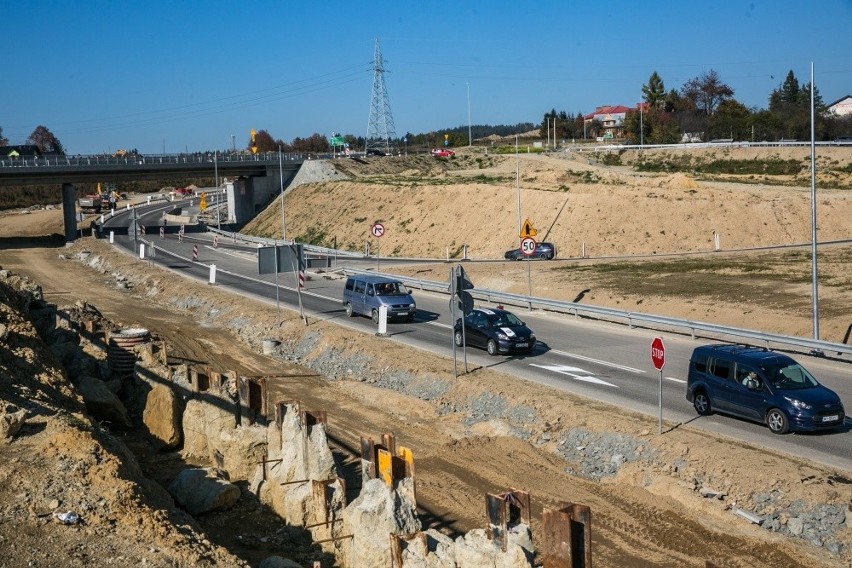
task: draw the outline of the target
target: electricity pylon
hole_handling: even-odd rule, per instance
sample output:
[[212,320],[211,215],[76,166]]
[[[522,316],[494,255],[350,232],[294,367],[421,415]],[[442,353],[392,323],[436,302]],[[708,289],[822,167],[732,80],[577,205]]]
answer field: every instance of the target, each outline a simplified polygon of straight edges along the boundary
[[373,66],[374,74],[372,88],[371,100],[365,151],[378,150],[388,155],[393,154],[396,146],[396,135],[394,123],[384,79],[385,69],[378,38],[376,38]]

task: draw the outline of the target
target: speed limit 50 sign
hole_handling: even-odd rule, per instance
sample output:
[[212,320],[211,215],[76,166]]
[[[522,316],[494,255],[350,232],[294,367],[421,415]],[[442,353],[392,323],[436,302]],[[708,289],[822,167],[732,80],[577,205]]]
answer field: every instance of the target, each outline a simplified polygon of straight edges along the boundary
[[530,256],[534,254],[537,246],[535,239],[531,237],[526,237],[521,240],[520,248],[520,252],[526,256]]

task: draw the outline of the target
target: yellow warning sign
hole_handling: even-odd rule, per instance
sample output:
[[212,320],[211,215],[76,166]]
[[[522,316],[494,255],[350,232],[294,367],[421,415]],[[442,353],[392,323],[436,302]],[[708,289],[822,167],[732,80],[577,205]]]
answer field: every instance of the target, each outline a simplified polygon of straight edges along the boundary
[[206,195],[203,191],[200,195],[200,200],[199,207],[202,212],[207,208]]
[[522,225],[521,231],[519,236],[522,238],[533,237],[537,236],[537,231],[533,226],[529,219],[525,219],[524,223]]

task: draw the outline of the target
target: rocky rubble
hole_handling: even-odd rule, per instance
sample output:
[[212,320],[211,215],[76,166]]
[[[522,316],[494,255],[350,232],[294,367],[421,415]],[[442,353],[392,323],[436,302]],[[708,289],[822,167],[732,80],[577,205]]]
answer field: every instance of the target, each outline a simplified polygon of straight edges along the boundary
[[[696,493],[708,486],[730,486],[731,482],[717,480],[692,470],[682,458],[671,458],[656,451],[646,436],[615,432],[594,433],[582,428],[568,428],[559,433],[553,446],[549,430],[542,432],[536,410],[530,406],[513,402],[501,394],[485,390],[469,396],[462,402],[449,396],[452,385],[440,377],[432,377],[389,366],[367,353],[326,344],[321,330],[312,329],[290,337],[283,337],[273,356],[304,365],[329,381],[356,380],[408,395],[436,405],[440,413],[462,413],[464,423],[471,427],[480,423],[494,422],[505,425],[504,432],[542,447],[550,447],[566,461],[566,473],[596,480],[614,477],[627,465],[650,472],[664,471]],[[715,498],[722,500],[730,510],[739,508],[759,517],[762,528],[806,541],[835,555],[844,555],[850,551],[843,535],[849,530],[844,505],[837,503],[806,503],[778,494],[769,507],[764,500],[753,501],[751,491],[714,491]],[[231,331],[258,351],[264,340],[277,334],[274,328],[238,316],[224,319]],[[171,297],[169,301],[207,316],[212,308],[197,296],[188,295],[183,297]],[[100,256],[88,259],[105,270],[109,263]],[[835,509],[838,513],[829,516],[818,512]],[[794,519],[792,527],[788,526],[789,519]],[[217,307],[216,316],[222,316]]]

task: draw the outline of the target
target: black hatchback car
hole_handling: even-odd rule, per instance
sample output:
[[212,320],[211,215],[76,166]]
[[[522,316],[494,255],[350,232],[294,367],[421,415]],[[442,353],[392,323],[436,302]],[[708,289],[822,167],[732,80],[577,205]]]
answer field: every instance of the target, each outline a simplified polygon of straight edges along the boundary
[[532,331],[516,316],[510,312],[502,309],[476,308],[464,316],[464,338],[462,334],[461,319],[457,320],[454,329],[454,341],[457,346],[463,346],[463,339],[469,345],[486,349],[490,355],[521,353],[531,353],[536,345],[536,338]]
[[528,256],[522,253],[519,248],[509,250],[504,253],[504,258],[508,260],[522,260],[528,258],[532,259],[551,260],[556,257],[556,248],[554,244],[549,242],[538,242],[533,254]]

